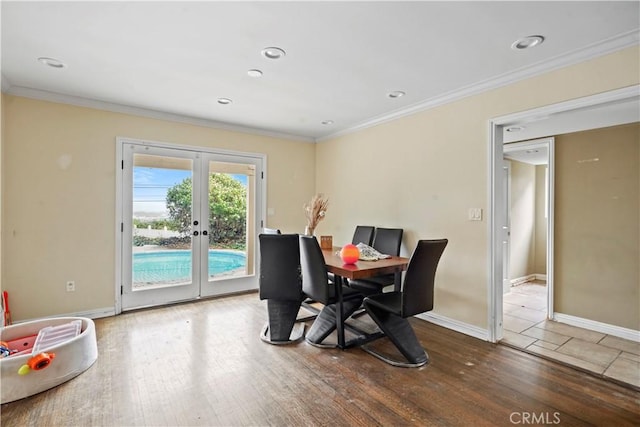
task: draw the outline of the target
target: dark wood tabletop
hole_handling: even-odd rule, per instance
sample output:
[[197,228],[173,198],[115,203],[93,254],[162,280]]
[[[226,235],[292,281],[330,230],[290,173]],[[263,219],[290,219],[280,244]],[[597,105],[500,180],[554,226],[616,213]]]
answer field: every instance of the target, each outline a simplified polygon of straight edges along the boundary
[[374,261],[364,261],[360,260],[353,264],[345,264],[339,255],[340,247],[333,247],[335,248],[322,250],[328,271],[340,276],[351,280],[360,279],[381,275],[388,274],[398,273],[406,270],[409,262],[409,258],[394,256],[390,258]]

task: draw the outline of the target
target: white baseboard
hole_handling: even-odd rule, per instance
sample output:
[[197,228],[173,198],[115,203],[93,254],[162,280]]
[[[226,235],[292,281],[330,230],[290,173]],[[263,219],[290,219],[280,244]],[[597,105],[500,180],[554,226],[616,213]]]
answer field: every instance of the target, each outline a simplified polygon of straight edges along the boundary
[[458,332],[486,341],[489,341],[489,335],[488,330],[453,319],[431,312],[429,313],[424,313],[416,315],[415,317]]
[[38,318],[26,319],[20,321],[14,322],[15,324],[22,323],[35,320],[40,320],[44,318],[71,317],[82,317],[94,319],[115,316],[116,314],[114,307],[103,307],[105,308],[100,308],[86,311],[53,315]]
[[93,319],[108,317],[115,316],[116,314],[114,307],[105,307],[97,309],[81,312],[76,313],[67,316],[86,317]]
[[547,279],[547,275],[545,274],[539,274],[535,273],[537,274],[532,274],[520,277],[513,279],[510,280],[510,285],[512,286],[516,286],[529,282],[536,280],[546,281]]
[[636,342],[640,342],[640,331],[617,326],[604,323],[592,320],[581,318],[575,316],[559,313],[554,313],[554,320],[558,322],[565,323],[569,325],[591,330]]
[[536,280],[536,276],[535,274],[531,274],[529,275],[520,277],[513,279],[510,280],[511,287],[512,286],[517,286],[522,284],[525,283]]

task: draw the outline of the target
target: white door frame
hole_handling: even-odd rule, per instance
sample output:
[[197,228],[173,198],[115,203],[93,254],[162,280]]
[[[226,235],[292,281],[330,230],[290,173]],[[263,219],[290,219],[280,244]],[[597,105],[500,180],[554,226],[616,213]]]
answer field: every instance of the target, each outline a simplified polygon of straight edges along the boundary
[[546,216],[547,220],[546,241],[546,249],[547,301],[547,319],[554,319],[553,297],[554,281],[554,251],[554,214],[555,210],[554,205],[555,165],[555,137],[553,137],[503,144],[503,153],[528,149],[534,149],[544,147],[547,151],[547,169],[548,173],[546,181],[546,189],[545,200],[547,209]]
[[[503,129],[506,127],[535,121],[539,118],[579,109],[591,107],[607,103],[637,98],[640,88],[640,84],[627,87],[534,109],[494,118],[489,121],[488,137],[489,145],[488,161],[489,177],[488,190],[490,211],[488,225],[489,243],[488,290],[488,341],[497,342],[502,339],[503,327],[502,305],[503,301],[502,289],[503,279],[502,267],[503,262],[502,237],[504,219],[503,174],[503,154],[504,146]],[[548,277],[553,273],[548,271]]]
[[503,240],[503,294],[507,292],[505,289],[509,289],[510,285],[509,281],[511,235],[511,215],[510,202],[511,198],[510,194],[511,188],[511,162],[505,159],[503,167],[504,174],[503,175],[503,192],[505,204],[504,207],[504,213],[506,217],[504,219],[503,232],[502,236]]
[[[255,223],[256,234],[254,238],[257,243],[259,234],[266,217],[266,181],[264,172],[267,168],[267,160],[266,155],[261,153],[243,152],[206,147],[182,145],[162,142],[122,137],[116,137],[115,193],[116,197],[115,204],[115,281],[115,314],[122,313],[121,279],[123,270],[122,260],[123,228],[124,219],[123,204],[123,176],[122,171],[124,159],[124,143],[130,143],[155,147],[193,151],[218,155],[225,155],[260,159],[262,166],[260,173],[260,178],[256,184],[257,193]],[[259,267],[259,252],[256,247],[254,254],[255,269]],[[248,290],[243,288],[234,292]],[[255,288],[257,289],[257,280]]]

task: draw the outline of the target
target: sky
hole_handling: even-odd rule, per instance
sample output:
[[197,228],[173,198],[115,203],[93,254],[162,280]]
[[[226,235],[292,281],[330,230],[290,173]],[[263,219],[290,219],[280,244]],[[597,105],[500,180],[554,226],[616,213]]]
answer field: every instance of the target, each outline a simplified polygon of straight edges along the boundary
[[[175,185],[192,176],[192,171],[188,170],[168,169],[144,167],[134,167],[133,174],[133,210],[134,216],[151,216],[155,217],[166,216],[168,213],[166,207],[166,194],[168,189]],[[241,183],[246,187],[248,178],[244,175],[230,175]]]

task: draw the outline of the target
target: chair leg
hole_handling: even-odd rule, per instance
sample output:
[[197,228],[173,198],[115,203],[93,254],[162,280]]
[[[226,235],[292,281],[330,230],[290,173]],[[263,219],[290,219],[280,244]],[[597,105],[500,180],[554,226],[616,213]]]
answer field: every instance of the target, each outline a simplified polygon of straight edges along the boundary
[[320,311],[321,310],[316,307],[312,305],[316,302],[312,300],[308,298],[302,301],[301,306],[303,308],[307,311],[313,314],[310,315],[305,317],[300,317],[295,320],[298,322],[304,322],[312,320],[314,320],[317,316]]
[[406,319],[365,303],[365,308],[371,317],[379,327],[408,361],[408,363],[394,360],[377,352],[366,346],[361,347],[367,352],[394,366],[413,367],[418,367],[427,364],[429,360],[427,353],[422,347],[415,334],[408,320]]
[[300,308],[300,301],[280,300],[267,299],[268,323],[263,329],[261,335],[261,340],[274,344],[285,344],[295,342],[301,339],[304,333],[304,324],[298,323],[294,331],[294,326],[298,312]]
[[[321,310],[305,337],[306,341],[314,345],[319,345],[337,328],[336,315],[336,307],[334,303],[326,306]],[[343,301],[343,321],[347,319],[360,307],[361,299]]]

